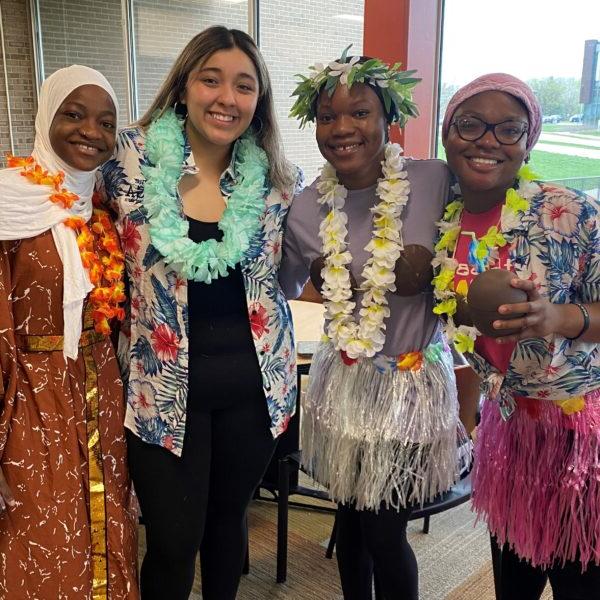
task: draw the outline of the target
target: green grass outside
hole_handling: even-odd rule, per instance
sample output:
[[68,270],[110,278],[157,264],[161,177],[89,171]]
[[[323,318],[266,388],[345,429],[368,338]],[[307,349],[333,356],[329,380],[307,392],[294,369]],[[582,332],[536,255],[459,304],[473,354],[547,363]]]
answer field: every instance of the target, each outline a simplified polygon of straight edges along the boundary
[[563,132],[567,131],[573,133],[577,130],[579,133],[578,128],[579,126],[575,124],[567,124],[564,123],[560,124],[542,124],[542,132]]
[[531,154],[531,164],[536,173],[540,175],[543,180],[550,180],[570,178],[589,177],[600,177],[600,159],[593,159],[584,157],[572,156],[566,156],[561,154],[542,151],[533,150]]
[[[583,157],[571,156],[566,156],[561,154],[542,151],[533,150],[531,154],[531,165],[537,174],[539,174],[542,180],[550,180],[585,177],[600,177],[600,159],[592,159]],[[438,146],[438,159],[446,160],[444,149],[440,142]]]
[[582,129],[580,124],[560,123],[562,124],[542,124],[542,132],[561,132],[575,134],[583,134],[587,135],[600,136],[600,130],[596,129]]
[[540,140],[543,144],[554,145],[577,148],[582,148],[592,150],[600,151],[600,148],[597,146],[586,145],[584,140],[582,140],[582,143],[570,143],[559,141],[551,141],[543,139],[545,140]]

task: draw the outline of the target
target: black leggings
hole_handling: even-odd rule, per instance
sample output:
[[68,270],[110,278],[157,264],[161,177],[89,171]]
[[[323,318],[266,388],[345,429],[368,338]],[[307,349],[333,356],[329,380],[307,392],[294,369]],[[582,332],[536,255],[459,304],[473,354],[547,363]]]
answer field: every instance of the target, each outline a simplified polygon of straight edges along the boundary
[[225,409],[206,412],[188,411],[182,458],[158,446],[145,443],[128,431],[129,466],[145,523],[147,551],[141,569],[141,592],[143,600],[187,600],[191,592],[195,573],[195,560],[200,549],[203,600],[233,600],[236,595],[243,566],[247,541],[246,522],[247,507],[273,453],[276,443],[271,434],[265,399],[261,389],[255,398],[247,398],[247,402]]
[[558,566],[545,570],[533,567],[505,545],[502,550],[500,583],[501,589],[500,600],[539,600],[548,581],[552,588],[554,600],[598,600],[600,596],[600,565],[589,565],[585,572],[581,573],[581,564],[577,562],[568,562],[563,566]]
[[407,523],[412,512],[411,508],[400,510],[381,508],[378,513],[371,511],[359,511],[351,506],[339,504],[337,516],[337,534],[336,541],[337,555],[344,600],[371,600],[373,576],[375,574],[384,596],[385,600],[418,600],[418,570],[415,556],[406,536]]

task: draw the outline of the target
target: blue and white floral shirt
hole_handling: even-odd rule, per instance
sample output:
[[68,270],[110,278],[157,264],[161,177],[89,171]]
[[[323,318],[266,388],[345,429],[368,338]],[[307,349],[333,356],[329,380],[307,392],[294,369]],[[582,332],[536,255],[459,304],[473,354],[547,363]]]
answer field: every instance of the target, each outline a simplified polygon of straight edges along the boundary
[[[509,244],[509,255],[513,270],[520,279],[533,279],[539,286],[540,294],[555,304],[600,302],[600,207],[597,202],[580,192],[540,182],[538,191],[531,200],[530,207],[518,225],[505,236]],[[545,400],[564,400],[600,388],[600,344],[580,341],[571,341],[557,335],[549,335],[542,338],[529,338],[516,343],[507,372],[503,375],[477,353],[465,355],[482,379],[484,391],[491,398],[505,399],[512,394]]]
[[[145,151],[145,134],[141,129],[132,127],[122,131],[118,137],[116,155],[101,169],[107,201],[117,214],[117,225],[125,254],[129,288],[130,314],[119,344],[119,353],[127,382],[127,400],[126,427],[146,442],[160,445],[181,456],[185,431],[188,384],[188,333],[187,281],[167,265],[150,241],[146,211],[143,204],[145,181],[140,167],[149,163]],[[269,188],[260,231],[251,244],[240,264],[244,282],[249,313],[249,323],[262,375],[264,392],[271,421],[271,432],[275,437],[284,431],[295,409],[296,395],[296,369],[291,312],[277,281],[281,252],[283,223],[295,190],[282,191]],[[236,143],[230,164],[221,177],[221,190],[224,197],[228,198],[236,178]],[[197,173],[192,154],[186,142],[183,174]]]

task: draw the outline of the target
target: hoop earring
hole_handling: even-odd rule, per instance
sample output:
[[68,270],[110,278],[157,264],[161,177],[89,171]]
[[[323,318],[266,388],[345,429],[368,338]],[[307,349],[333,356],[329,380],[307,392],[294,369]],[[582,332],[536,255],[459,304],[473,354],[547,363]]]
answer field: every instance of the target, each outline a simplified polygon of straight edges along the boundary
[[[255,115],[253,119],[253,123],[254,131],[255,135],[259,135],[262,131],[263,127],[263,123],[260,117]],[[259,125],[257,126],[256,122],[254,121],[258,121]]]
[[176,101],[173,107],[173,109],[177,116],[184,119],[186,118],[188,114],[187,105],[182,103],[178,101]]

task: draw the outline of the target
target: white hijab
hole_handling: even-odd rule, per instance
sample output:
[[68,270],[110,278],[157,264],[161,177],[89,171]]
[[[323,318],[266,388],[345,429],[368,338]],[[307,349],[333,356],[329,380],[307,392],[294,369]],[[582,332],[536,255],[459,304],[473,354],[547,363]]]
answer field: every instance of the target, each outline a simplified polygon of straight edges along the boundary
[[31,183],[22,176],[19,168],[0,170],[0,240],[13,240],[35,237],[50,229],[63,266],[64,275],[63,296],[64,340],[64,355],[73,359],[77,358],[79,339],[81,335],[83,303],[92,286],[87,272],[82,263],[74,231],[62,223],[68,216],[80,216],[87,222],[92,214],[92,197],[95,179],[95,170],[87,172],[77,170],[67,164],[56,155],[52,148],[49,135],[51,125],[57,111],[67,96],[77,88],[84,85],[96,85],[107,91],[112,99],[118,115],[118,101],[112,86],[102,74],[86,66],[74,65],[55,72],[45,80],[40,90],[38,110],[35,123],[35,140],[32,155],[40,166],[52,174],[62,171],[65,175],[63,187],[79,196],[79,200],[68,210],[50,201],[51,187]]

